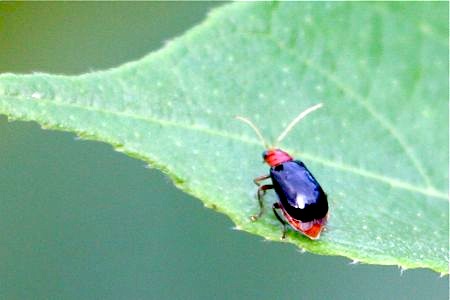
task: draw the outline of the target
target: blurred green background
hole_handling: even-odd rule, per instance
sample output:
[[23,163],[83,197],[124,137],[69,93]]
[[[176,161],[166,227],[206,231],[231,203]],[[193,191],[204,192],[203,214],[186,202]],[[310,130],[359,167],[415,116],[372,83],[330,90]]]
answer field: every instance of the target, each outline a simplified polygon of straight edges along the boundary
[[[429,270],[410,270],[401,275],[399,268],[387,266],[351,265],[349,259],[302,254],[292,245],[265,242],[259,237],[232,230],[233,224],[224,216],[204,208],[201,202],[181,192],[159,171],[146,169],[144,163],[113,151],[110,146],[102,143],[77,140],[75,134],[41,130],[37,123],[9,122],[0,115],[0,299],[352,299],[448,299],[448,280]],[[217,2],[75,3],[18,3],[0,3],[0,73],[9,72],[21,73],[42,72],[74,74],[114,67],[126,62],[138,59],[203,20],[210,9],[221,4]]]

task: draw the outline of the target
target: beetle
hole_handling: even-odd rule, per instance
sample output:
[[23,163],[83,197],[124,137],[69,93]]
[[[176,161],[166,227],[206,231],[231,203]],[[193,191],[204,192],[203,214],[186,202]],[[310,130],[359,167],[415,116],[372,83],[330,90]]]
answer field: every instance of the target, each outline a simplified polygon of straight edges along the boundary
[[[236,116],[237,119],[249,125],[261,140],[266,149],[263,153],[263,159],[270,167],[269,175],[263,175],[255,178],[254,183],[258,186],[257,197],[260,209],[258,214],[251,216],[251,221],[256,221],[263,215],[264,209],[264,205],[263,198],[267,190],[274,189],[278,197],[278,202],[273,203],[272,208],[274,214],[277,219],[282,225],[282,239],[286,238],[287,223],[295,230],[313,240],[318,239],[328,220],[328,205],[327,196],[318,182],[302,161],[294,159],[291,155],[275,146],[270,146],[265,140],[259,130],[249,119],[240,116]],[[322,102],[303,111],[293,119],[276,140],[275,144],[279,144],[299,121],[312,112],[322,107]],[[263,181],[270,179],[272,184],[265,184],[261,185]],[[277,212],[281,210],[282,216]]]

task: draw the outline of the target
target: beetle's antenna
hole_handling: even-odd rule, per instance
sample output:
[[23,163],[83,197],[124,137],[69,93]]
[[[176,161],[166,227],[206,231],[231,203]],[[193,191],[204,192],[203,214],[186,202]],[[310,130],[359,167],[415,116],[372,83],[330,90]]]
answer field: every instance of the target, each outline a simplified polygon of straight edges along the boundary
[[309,114],[314,111],[322,107],[324,105],[321,103],[319,103],[303,111],[289,124],[279,136],[276,140],[275,144],[279,144],[286,136],[292,129],[297,123]]
[[248,119],[244,117],[239,116],[235,116],[236,119],[241,121],[249,125],[255,132],[262,142],[262,143],[266,149],[268,149],[270,148],[269,145],[264,138],[259,130],[253,123],[253,122]]

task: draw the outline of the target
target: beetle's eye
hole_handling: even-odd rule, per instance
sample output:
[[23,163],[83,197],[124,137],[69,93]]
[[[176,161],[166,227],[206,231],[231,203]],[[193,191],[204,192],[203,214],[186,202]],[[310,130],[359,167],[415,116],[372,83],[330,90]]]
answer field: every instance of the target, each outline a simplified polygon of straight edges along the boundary
[[262,158],[265,160],[268,154],[268,151],[264,151],[262,154]]

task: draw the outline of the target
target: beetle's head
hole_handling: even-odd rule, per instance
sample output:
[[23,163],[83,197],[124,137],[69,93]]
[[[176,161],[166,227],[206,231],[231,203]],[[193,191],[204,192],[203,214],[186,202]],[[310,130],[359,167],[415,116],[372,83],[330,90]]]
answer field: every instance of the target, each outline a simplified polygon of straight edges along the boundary
[[293,159],[289,154],[279,149],[269,149],[265,151],[264,151],[262,155],[264,162],[266,162],[269,166],[274,167],[278,165],[288,161],[292,161]]

